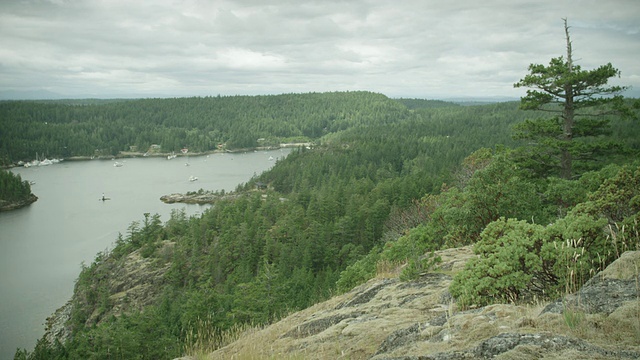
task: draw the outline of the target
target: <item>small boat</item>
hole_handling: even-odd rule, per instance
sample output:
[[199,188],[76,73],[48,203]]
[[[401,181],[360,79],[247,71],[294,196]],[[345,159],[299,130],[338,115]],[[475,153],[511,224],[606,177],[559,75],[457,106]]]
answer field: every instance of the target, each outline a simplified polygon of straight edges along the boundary
[[189,181],[192,182],[197,181],[198,179],[198,178],[192,175],[191,177],[190,175]]
[[105,197],[104,193],[103,193],[101,198],[97,199],[100,201],[104,201],[103,202],[108,200],[112,200],[110,198],[106,197]]
[[115,167],[122,167],[123,165],[123,163],[119,162],[116,161],[113,165]]
[[173,151],[172,154],[167,156],[167,160],[170,160],[176,158],[177,156]]

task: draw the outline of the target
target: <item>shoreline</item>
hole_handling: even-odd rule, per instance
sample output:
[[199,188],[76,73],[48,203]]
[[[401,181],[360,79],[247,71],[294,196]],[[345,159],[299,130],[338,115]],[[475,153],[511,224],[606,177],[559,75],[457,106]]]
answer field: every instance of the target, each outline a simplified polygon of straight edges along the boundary
[[38,200],[38,197],[33,194],[29,194],[31,195],[26,199],[19,201],[12,202],[1,200],[0,201],[0,212],[4,212],[9,211],[16,210],[30,205]]
[[[63,159],[63,161],[80,161],[103,160],[125,159],[143,157],[155,158],[162,157],[166,158],[169,156],[174,155],[177,157],[200,156],[222,153],[239,153],[253,151],[265,151],[276,150],[284,148],[307,147],[314,146],[314,143],[310,142],[304,143],[282,143],[276,146],[266,146],[250,148],[234,149],[220,149],[202,152],[196,152],[184,154],[172,152],[168,153],[160,152],[150,153],[122,151],[115,155],[83,156],[73,156]],[[16,163],[14,163],[3,168],[8,169],[22,166]]]

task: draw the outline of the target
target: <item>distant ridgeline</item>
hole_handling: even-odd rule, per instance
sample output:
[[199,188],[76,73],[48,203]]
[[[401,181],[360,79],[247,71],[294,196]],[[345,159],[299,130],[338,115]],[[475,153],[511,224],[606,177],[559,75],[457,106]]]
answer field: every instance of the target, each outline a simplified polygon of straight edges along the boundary
[[[14,147],[27,157],[36,152],[49,151],[52,156],[64,156],[51,149],[66,149],[72,154],[88,154],[101,146],[115,152],[135,146],[142,150],[154,143],[170,151],[186,145],[195,151],[215,149],[220,142],[238,149],[286,139],[313,140],[317,146],[299,148],[265,172],[238,186],[233,197],[223,198],[199,217],[187,218],[184,212],[175,212],[164,224],[157,215],[144,214],[144,219],[132,222],[125,235],[118,236],[112,249],[98,254],[93,263],[82,268],[71,301],[47,322],[48,331],[31,353],[20,349],[15,359],[139,358],[144,359],[172,359],[190,351],[207,333],[210,340],[241,324],[264,324],[368,280],[382,266],[406,263],[410,273],[421,274],[429,261],[420,255],[442,246],[465,245],[477,241],[486,225],[504,216],[547,225],[577,203],[586,200],[588,192],[613,173],[628,174],[611,165],[577,185],[555,179],[537,179],[510,158],[508,148],[523,145],[511,139],[512,126],[535,114],[520,111],[516,102],[471,106],[433,106],[441,103],[412,101],[411,110],[401,101],[366,92],[271,96],[140,100],[71,106],[60,103],[11,102],[1,104],[3,119],[11,114],[11,136],[1,142],[5,153],[15,160]],[[634,151],[602,159],[596,167],[609,163],[628,163],[638,158],[640,131],[638,124],[614,121],[611,129],[618,142]],[[620,176],[630,189],[638,187]]]
[[[455,116],[462,110],[455,110],[458,104],[437,100],[409,99],[390,99],[380,94],[360,91],[254,96],[228,96],[154,99],[96,99],[17,101],[0,101],[0,166],[30,160],[38,156],[52,158],[115,156],[122,152],[147,153],[172,153],[186,147],[193,153],[275,146],[284,143],[315,141],[325,135],[355,127],[391,124],[416,115],[408,110],[418,111],[441,108],[445,111],[451,109],[450,115]],[[516,108],[508,105],[510,112]],[[499,107],[492,110],[500,112]]]
[[31,192],[31,188],[28,181],[23,181],[20,176],[8,171],[0,169],[0,211],[5,211],[15,209],[32,203],[38,199]]
[[52,158],[67,158],[71,156],[111,156],[123,151],[146,152],[152,150],[168,153],[188,147],[191,152],[205,152],[220,149],[243,149],[264,146],[276,146],[283,142],[307,142],[327,134],[358,126],[395,122],[407,116],[406,107],[380,94],[366,92],[337,92],[331,93],[290,94],[261,96],[237,96],[126,100],[0,101],[0,161],[11,162],[33,159],[38,154]]

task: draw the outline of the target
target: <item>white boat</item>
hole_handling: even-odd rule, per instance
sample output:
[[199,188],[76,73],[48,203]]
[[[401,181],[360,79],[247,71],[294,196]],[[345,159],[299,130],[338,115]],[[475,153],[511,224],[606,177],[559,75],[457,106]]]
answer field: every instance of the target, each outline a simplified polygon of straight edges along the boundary
[[46,166],[51,165],[54,163],[50,160],[45,158],[45,159],[39,162],[38,166]]
[[174,153],[170,154],[172,155],[167,156],[167,160],[170,160],[175,158],[178,156]]
[[115,167],[122,167],[123,165],[123,163],[119,162],[116,161],[113,165]]
[[198,179],[198,178],[192,175],[191,177],[190,175],[189,181],[192,182],[197,181]]

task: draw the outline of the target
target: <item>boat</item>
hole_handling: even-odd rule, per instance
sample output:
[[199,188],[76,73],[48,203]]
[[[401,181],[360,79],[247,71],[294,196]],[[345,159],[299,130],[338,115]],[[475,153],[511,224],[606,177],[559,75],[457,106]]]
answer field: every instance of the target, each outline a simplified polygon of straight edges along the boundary
[[115,161],[117,162],[114,162],[113,166],[116,167],[122,167],[123,165],[123,163],[119,162]]
[[172,154],[167,156],[167,160],[170,160],[175,158],[178,156],[174,153],[176,152],[172,152]]
[[197,181],[198,179],[198,178],[192,175],[191,177],[190,175],[189,181],[192,182]]
[[45,159],[39,162],[38,166],[46,166],[51,165],[54,163],[50,160],[45,158]]

